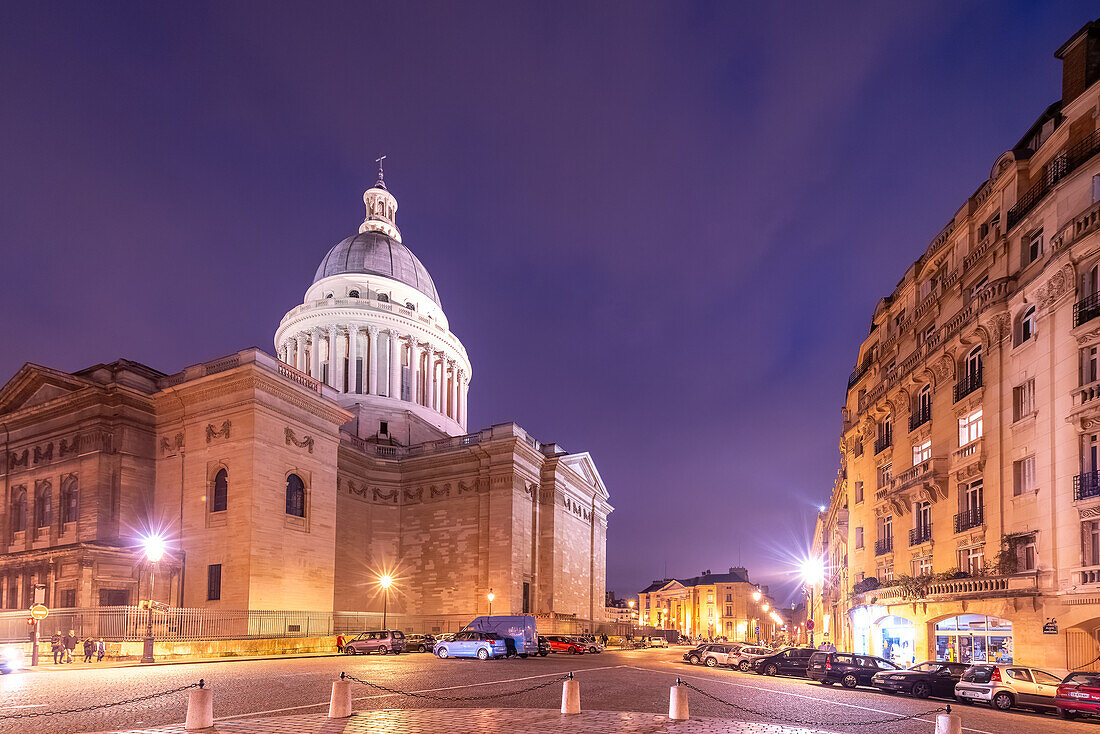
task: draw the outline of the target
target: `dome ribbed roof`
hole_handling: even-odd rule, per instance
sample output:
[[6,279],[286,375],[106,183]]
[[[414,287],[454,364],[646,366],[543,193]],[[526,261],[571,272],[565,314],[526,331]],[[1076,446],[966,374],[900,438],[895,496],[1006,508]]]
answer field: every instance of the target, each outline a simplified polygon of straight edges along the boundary
[[433,281],[421,262],[403,245],[382,232],[369,231],[356,234],[341,241],[326,254],[315,274],[314,283],[329,276],[352,273],[372,274],[387,277],[413,287],[441,306]]

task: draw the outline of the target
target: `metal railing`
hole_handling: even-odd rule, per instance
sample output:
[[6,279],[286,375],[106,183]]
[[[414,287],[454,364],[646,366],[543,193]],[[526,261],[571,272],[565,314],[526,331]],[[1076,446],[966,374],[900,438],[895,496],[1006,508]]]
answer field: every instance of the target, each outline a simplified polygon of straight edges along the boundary
[[914,411],[910,414],[909,423],[909,430],[912,431],[931,420],[931,405],[921,405],[916,407]]
[[909,530],[909,545],[914,546],[932,540],[932,526],[930,522],[918,526]]
[[1089,295],[1075,303],[1073,313],[1073,323],[1075,328],[1100,316],[1100,292]]
[[978,369],[972,371],[966,372],[954,386],[954,403],[958,401],[982,387],[982,370]]
[[983,509],[979,508],[975,508],[959,513],[954,516],[954,531],[957,533],[974,528],[981,527],[984,523]]
[[1091,471],[1079,474],[1074,477],[1073,486],[1073,497],[1074,501],[1100,496],[1100,471]]
[[1050,192],[1055,185],[1094,155],[1100,151],[1100,130],[1096,130],[1073,145],[1067,147],[1060,153],[1052,158],[1041,171],[1037,183],[1021,195],[1007,214],[1008,230],[1013,227]]
[[874,444],[874,452],[876,455],[892,445],[892,435],[888,434],[877,439]]
[[877,540],[875,543],[875,556],[887,554],[893,551],[893,540],[892,535],[883,539]]

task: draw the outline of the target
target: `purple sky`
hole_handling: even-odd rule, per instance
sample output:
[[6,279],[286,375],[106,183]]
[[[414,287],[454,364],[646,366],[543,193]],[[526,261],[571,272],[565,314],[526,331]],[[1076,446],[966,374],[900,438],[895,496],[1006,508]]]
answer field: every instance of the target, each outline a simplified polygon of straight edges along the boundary
[[1060,67],[1052,52],[1096,13],[1095,2],[1030,3],[843,3],[768,10],[767,3],[635,4],[324,4],[220,3],[171,12],[163,5],[9,3],[0,19],[0,248],[1,380],[28,360],[70,370],[125,356],[168,372],[255,344],[267,350],[281,315],[299,302],[321,257],[363,219],[361,192],[374,181],[373,159],[383,152],[405,242],[431,271],[451,323],[473,360],[470,429],[513,419],[542,440],[593,453],[616,506],[608,532],[608,588],[627,594],[657,579],[742,564],[777,591],[793,592],[788,559],[804,550],[817,503],[826,501],[835,472],[844,386],[874,306],[1045,107],[1059,97]]

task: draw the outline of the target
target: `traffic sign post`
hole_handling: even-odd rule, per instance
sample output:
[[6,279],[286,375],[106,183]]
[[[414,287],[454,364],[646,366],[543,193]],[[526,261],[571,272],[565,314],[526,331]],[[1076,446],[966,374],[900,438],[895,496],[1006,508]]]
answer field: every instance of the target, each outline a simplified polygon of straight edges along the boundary
[[49,609],[41,603],[37,603],[29,609],[30,615],[28,619],[28,625],[30,626],[31,662],[32,667],[38,665],[39,657],[39,621],[47,617]]

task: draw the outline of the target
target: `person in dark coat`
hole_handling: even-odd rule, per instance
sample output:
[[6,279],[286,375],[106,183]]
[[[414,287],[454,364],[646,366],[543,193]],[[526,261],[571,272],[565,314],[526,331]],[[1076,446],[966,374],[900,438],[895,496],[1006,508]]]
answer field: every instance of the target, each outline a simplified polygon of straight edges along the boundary
[[84,662],[88,663],[92,662],[92,658],[95,652],[95,642],[90,638],[86,638],[83,642]]
[[59,664],[59,656],[63,656],[62,638],[59,632],[55,632],[51,638],[51,649],[53,654],[54,664]]
[[75,634],[75,630],[71,630],[64,636],[63,644],[65,651],[65,658],[64,662],[71,663],[73,651],[76,649],[77,641]]

